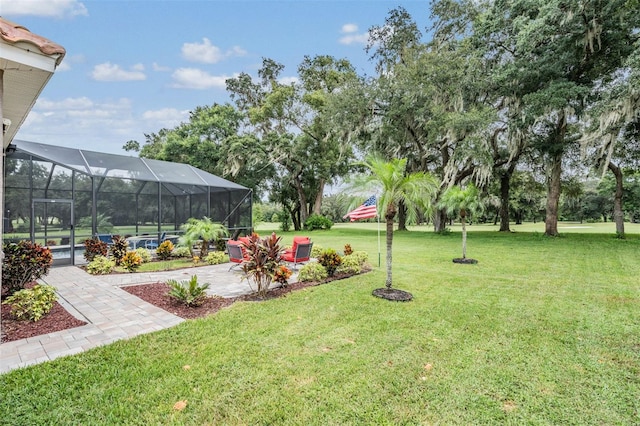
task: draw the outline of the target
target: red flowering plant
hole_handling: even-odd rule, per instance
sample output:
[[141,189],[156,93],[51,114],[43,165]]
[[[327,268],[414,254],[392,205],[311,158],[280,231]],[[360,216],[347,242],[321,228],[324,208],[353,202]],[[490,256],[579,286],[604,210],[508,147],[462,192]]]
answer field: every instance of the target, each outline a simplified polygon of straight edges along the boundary
[[286,287],[288,284],[288,279],[292,276],[292,272],[289,268],[284,265],[280,265],[275,271],[273,277],[273,281],[277,282],[277,283],[281,284],[282,287]]

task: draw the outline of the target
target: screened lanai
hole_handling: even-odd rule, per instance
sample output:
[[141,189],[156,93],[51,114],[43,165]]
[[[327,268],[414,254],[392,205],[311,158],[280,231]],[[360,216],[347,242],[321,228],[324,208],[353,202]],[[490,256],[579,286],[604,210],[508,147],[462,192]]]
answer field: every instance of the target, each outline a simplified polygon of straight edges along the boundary
[[4,241],[28,239],[52,248],[57,263],[75,263],[74,258],[82,249],[84,240],[98,234],[115,234],[130,237],[148,236],[159,239],[162,235],[179,236],[181,226],[190,218],[201,218],[205,216],[225,225],[230,232],[248,233],[251,229],[252,190],[186,164],[176,163],[55,146],[14,139],[15,152],[7,155],[5,167],[5,190]]

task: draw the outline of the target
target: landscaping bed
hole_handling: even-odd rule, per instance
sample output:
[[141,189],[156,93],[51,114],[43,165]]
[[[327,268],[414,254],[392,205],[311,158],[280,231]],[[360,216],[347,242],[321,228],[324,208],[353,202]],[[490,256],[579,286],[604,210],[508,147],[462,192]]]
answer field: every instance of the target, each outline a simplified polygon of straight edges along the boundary
[[6,305],[2,305],[1,320],[1,334],[0,343],[3,343],[37,336],[81,326],[86,324],[86,322],[79,320],[72,315],[57,302],[54,302],[52,310],[40,320],[35,322],[31,321],[19,321],[13,318],[11,314],[11,308]]
[[[285,287],[271,289],[263,299],[254,294],[245,295],[231,298],[213,297],[208,297],[202,305],[197,307],[189,307],[179,303],[167,295],[170,287],[165,283],[155,283],[122,287],[122,289],[159,308],[185,319],[191,319],[203,317],[213,314],[223,308],[231,305],[237,301],[253,301],[266,300],[281,297],[292,291],[350,277],[348,274],[342,274],[327,279],[321,282],[300,282],[292,283]],[[19,321],[11,317],[10,307],[2,305],[1,323],[2,335],[0,343],[8,342],[78,327],[87,324],[69,313],[56,301],[51,311],[38,322],[26,321]]]

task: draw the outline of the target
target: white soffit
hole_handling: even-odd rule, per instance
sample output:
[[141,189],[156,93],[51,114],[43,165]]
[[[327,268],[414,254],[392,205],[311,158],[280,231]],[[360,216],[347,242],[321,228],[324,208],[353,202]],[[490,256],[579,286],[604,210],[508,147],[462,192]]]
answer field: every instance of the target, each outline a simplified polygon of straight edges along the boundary
[[4,148],[9,145],[33,107],[38,97],[64,56],[65,50],[60,46],[30,32],[25,28],[4,19],[0,17],[0,69],[4,71],[3,82],[2,118],[10,120],[11,124],[4,135]]

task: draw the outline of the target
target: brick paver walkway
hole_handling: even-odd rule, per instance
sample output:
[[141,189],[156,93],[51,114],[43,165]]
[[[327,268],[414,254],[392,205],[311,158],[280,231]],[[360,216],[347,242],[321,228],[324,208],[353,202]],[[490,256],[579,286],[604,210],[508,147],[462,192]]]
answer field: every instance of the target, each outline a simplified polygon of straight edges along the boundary
[[230,297],[250,293],[251,289],[239,272],[229,272],[229,264],[221,264],[194,269],[156,273],[119,274],[103,276],[93,276],[74,266],[52,268],[49,273],[42,281],[55,287],[59,296],[58,302],[75,316],[89,323],[84,326],[17,341],[0,344],[0,374],[14,369],[47,361],[63,356],[74,354],[119,340],[171,327],[180,323],[183,319],[156,307],[126,292],[118,287],[126,285],[163,282],[170,278],[181,280],[189,279],[192,274],[198,275],[198,282],[211,284],[208,293],[226,297]]

